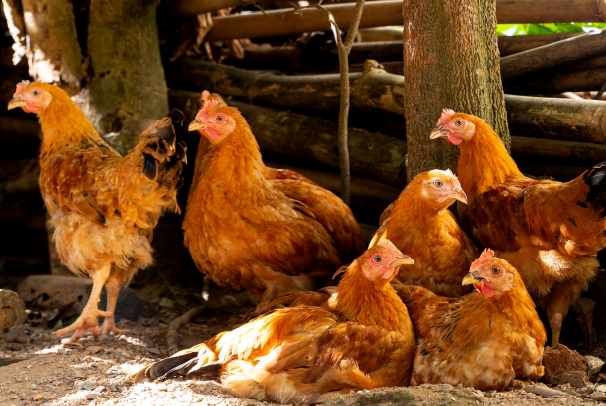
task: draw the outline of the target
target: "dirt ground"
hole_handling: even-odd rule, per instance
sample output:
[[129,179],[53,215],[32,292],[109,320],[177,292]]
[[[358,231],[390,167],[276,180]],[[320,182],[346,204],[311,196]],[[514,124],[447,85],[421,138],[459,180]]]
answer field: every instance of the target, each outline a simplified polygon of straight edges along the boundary
[[[135,385],[129,377],[149,362],[162,357],[165,347],[168,317],[164,315],[153,319],[142,319],[138,322],[120,321],[118,327],[132,329],[133,335],[103,336],[97,343],[90,337],[81,340],[75,345],[62,345],[47,327],[22,327],[16,332],[17,338],[10,342],[0,338],[0,405],[129,405],[253,405],[273,403],[233,397],[216,382],[181,378],[158,383],[147,383]],[[606,399],[606,394],[598,390],[603,388],[597,385],[580,390],[565,386],[558,388],[559,392],[549,392],[560,397],[546,398],[518,389],[512,389],[502,392],[482,392],[469,388],[454,388],[449,385],[424,385],[416,388],[387,388],[371,391],[364,391],[346,396],[336,396],[325,403],[330,406],[389,404],[406,405],[537,405],[555,404],[570,405],[587,405],[600,403],[597,399]],[[197,318],[181,328],[180,347],[188,347],[205,340],[234,324],[229,315],[209,309],[208,313]],[[606,354],[603,348],[596,351]]]

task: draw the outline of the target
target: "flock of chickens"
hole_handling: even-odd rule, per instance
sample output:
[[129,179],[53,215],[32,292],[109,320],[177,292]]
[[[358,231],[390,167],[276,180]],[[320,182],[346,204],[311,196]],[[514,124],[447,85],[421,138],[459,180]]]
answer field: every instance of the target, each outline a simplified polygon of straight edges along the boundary
[[[543,375],[542,358],[547,335],[535,309],[535,303],[546,311],[552,334],[552,345],[557,346],[563,317],[598,270],[597,252],[606,246],[606,163],[596,166],[568,183],[529,179],[521,173],[494,131],[479,118],[445,109],[429,138],[443,138],[461,150],[456,176],[450,171],[434,170],[417,175],[381,216],[381,226],[367,250],[352,212],[339,198],[296,172],[265,167],[252,130],[237,109],[228,106],[218,95],[202,92],[202,107],[188,130],[198,130],[211,144],[200,143],[183,224],[184,242],[199,269],[218,284],[246,290],[258,304],[257,317],[235,329],[146,367],[134,376],[136,382],[170,377],[176,374],[219,378],[235,396],[286,402],[314,402],[354,390],[427,383],[446,383],[484,390],[503,390],[514,379],[538,379]],[[179,211],[175,200],[187,148],[179,137],[184,115],[176,109],[143,132],[136,147],[124,158],[108,145],[66,93],[51,84],[21,82],[8,107],[38,114],[42,132],[40,188],[54,228],[53,238],[62,261],[75,273],[90,275],[95,283],[89,301],[77,321],[55,334],[75,333],[67,341],[76,341],[85,334],[127,333],[116,328],[113,318],[118,292],[138,270],[152,264],[150,241],[159,217],[165,209]],[[96,308],[103,284],[109,293],[107,311]],[[448,208],[457,200],[461,226]],[[342,274],[338,286],[327,286],[332,275]],[[100,331],[99,316],[106,317]]]

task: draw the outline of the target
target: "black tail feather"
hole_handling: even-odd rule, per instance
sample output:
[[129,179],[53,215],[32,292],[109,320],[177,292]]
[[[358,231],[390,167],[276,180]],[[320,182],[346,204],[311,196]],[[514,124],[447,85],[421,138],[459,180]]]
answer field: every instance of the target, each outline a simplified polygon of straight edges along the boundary
[[160,381],[168,379],[177,374],[184,375],[188,375],[193,374],[197,375],[206,374],[216,374],[220,369],[222,365],[220,361],[213,361],[199,366],[198,352],[192,352],[177,356],[170,357],[150,365],[146,372],[147,377],[153,380]]
[[585,184],[589,185],[589,191],[585,200],[585,202],[591,204],[594,209],[601,209],[603,214],[606,208],[606,162],[602,162],[582,174],[581,176]]

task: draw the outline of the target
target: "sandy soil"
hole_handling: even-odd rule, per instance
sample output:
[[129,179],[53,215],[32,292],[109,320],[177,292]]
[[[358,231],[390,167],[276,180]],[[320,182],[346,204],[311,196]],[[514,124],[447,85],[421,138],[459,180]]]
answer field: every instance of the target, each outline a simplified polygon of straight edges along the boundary
[[[255,400],[234,398],[216,382],[191,379],[175,379],[160,383],[133,384],[129,376],[149,362],[162,357],[168,324],[160,319],[144,319],[137,322],[120,321],[119,327],[132,329],[134,334],[127,336],[103,336],[98,343],[87,337],[74,346],[63,346],[49,329],[29,327],[24,329],[15,342],[7,342],[0,339],[0,405],[172,405],[245,405],[272,404]],[[449,385],[425,385],[415,388],[388,388],[335,397],[325,403],[330,406],[390,404],[407,405],[543,405],[547,404],[586,405],[599,403],[587,396],[605,396],[591,387],[580,390],[560,387],[562,397],[546,399],[519,389],[511,389],[500,393],[492,392],[485,393],[469,388],[454,388]],[[226,314],[199,317],[182,329],[181,346],[187,347],[205,340],[233,323]]]

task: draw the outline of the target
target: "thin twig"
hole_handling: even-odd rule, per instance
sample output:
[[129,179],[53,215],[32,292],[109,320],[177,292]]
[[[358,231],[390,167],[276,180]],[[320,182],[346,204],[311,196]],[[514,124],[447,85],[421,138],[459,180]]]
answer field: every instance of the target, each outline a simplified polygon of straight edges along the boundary
[[344,44],[341,37],[339,28],[331,12],[321,6],[314,6],[324,11],[327,14],[337,46],[340,72],[340,108],[338,124],[338,145],[341,175],[341,199],[349,206],[350,200],[350,184],[351,180],[349,155],[348,146],[348,118],[350,103],[349,74],[349,69],[348,56],[350,52],[354,41],[356,37],[364,6],[365,0],[357,0],[352,20]]
[[174,320],[170,324],[168,328],[166,342],[167,340],[167,351],[169,356],[173,355],[179,351],[178,340],[178,332],[180,327],[185,324],[198,315],[205,309],[205,306],[198,306],[190,310]]

